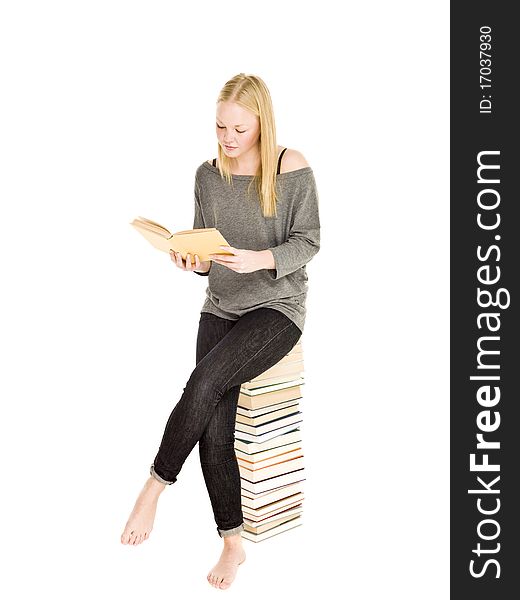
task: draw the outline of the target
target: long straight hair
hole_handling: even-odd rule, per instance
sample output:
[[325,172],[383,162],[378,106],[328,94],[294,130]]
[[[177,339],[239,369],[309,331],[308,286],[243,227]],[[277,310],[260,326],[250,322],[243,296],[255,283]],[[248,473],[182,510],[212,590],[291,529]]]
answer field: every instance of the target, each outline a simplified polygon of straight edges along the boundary
[[[251,183],[255,184],[264,217],[277,216],[276,204],[277,200],[276,180],[277,154],[277,148],[275,122],[272,101],[268,88],[262,79],[257,76],[240,73],[225,83],[218,96],[217,103],[229,101],[234,102],[255,115],[259,118],[260,134],[259,140],[260,150],[260,165],[247,190],[249,195]],[[218,161],[220,173],[232,187],[231,160],[223,151],[220,145],[218,145]]]

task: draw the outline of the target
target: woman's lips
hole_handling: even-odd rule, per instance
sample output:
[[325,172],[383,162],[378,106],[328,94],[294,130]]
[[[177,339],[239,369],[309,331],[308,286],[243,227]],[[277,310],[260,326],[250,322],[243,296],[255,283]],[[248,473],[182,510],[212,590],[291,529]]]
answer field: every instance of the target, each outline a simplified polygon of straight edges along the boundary
[[236,147],[232,147],[225,145],[225,148],[229,150],[233,150],[237,148]]

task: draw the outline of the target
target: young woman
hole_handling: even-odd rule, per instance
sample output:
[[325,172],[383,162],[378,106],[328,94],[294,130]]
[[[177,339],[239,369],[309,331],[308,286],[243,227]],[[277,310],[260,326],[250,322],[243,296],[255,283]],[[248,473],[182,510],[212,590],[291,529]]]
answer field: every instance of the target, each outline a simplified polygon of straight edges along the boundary
[[269,90],[259,77],[241,73],[226,83],[217,99],[216,124],[219,157],[202,163],[196,171],[194,228],[216,227],[232,246],[221,247],[233,255],[214,254],[205,262],[171,252],[171,259],[178,268],[209,277],[198,328],[196,366],[167,422],[158,452],[150,468],[150,475],[141,492],[121,536],[121,543],[134,545],[148,539],[153,526],[158,497],[166,486],[175,482],[184,462],[197,442],[203,474],[213,510],[219,536],[223,538],[224,546],[220,559],[206,576],[211,585],[223,589],[229,587],[240,564],[245,560],[241,532],[244,528],[241,504],[241,479],[234,448],[235,417],[241,384],[254,378],[279,362],[298,343],[304,329],[307,286],[306,264],[320,249],[320,227],[317,190],[312,170],[300,152],[277,146],[273,110]]

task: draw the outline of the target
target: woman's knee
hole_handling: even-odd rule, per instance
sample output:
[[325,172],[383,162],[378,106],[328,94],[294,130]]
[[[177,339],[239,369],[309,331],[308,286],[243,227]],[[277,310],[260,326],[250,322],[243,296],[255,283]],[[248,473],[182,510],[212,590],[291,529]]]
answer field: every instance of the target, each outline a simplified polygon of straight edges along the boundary
[[199,454],[201,464],[211,464],[215,465],[222,464],[232,459],[236,459],[234,435],[232,434],[229,436],[220,435],[215,437],[206,435],[199,440]]
[[185,389],[189,391],[194,397],[203,399],[206,402],[212,400],[216,405],[223,393],[220,389],[218,379],[215,375],[215,370],[201,367],[198,364],[190,376]]

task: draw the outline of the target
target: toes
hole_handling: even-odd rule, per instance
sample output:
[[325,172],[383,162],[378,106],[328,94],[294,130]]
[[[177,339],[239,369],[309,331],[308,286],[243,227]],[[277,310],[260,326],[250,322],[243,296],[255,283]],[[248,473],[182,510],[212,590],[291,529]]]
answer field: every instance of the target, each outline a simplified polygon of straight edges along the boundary
[[121,543],[126,544],[133,545],[137,545],[141,543],[149,537],[150,532],[146,531],[147,532],[139,533],[134,530],[125,530],[121,536]]
[[121,542],[124,544],[128,544],[130,540],[130,536],[131,537],[128,531],[124,531],[121,537]]

